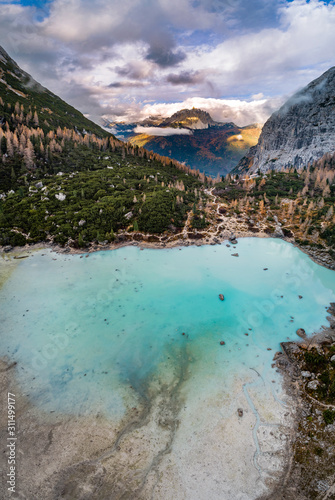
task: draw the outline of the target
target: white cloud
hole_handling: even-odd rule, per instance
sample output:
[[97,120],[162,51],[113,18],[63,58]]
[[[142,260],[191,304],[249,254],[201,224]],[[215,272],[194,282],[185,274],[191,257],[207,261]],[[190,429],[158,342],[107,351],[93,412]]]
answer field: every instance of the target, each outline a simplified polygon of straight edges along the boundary
[[44,34],[65,42],[77,43],[86,42],[93,36],[100,35],[110,32],[112,36],[113,31],[118,29],[121,20],[131,15],[131,9],[137,0],[124,0],[116,5],[113,1],[108,2],[100,0],[93,3],[79,0],[55,0],[50,7],[50,16],[45,19],[41,24],[41,28]]
[[[262,89],[263,93],[295,90],[299,85],[308,83],[311,72],[314,78],[334,64],[335,28],[335,6],[312,0],[308,3],[301,0],[296,0],[287,4],[279,10],[280,22],[278,27],[234,37],[228,39],[214,47],[203,45],[196,51],[190,53],[188,59],[185,63],[186,69],[197,68],[209,71],[212,67],[221,69],[212,78],[212,82],[221,87],[222,92],[245,91],[248,84],[251,91]],[[292,79],[296,84],[292,88]]]
[[100,37],[109,34],[110,44],[116,41],[143,40],[150,42],[157,36],[163,39],[167,37],[169,25],[181,30],[210,29],[217,20],[217,15],[202,6],[201,2],[196,4],[191,0],[157,0],[144,2],[143,0],[82,0],[54,0],[50,5],[51,15],[41,24],[45,34],[66,42],[85,42],[92,37]]
[[[41,22],[36,20],[36,8],[0,1],[0,43],[18,63],[44,85],[98,122],[101,115],[132,121],[140,120],[152,114],[166,117],[183,108],[198,107],[209,111],[217,121],[233,121],[239,125],[265,121],[274,109],[278,108],[284,98],[273,97],[288,95],[311,81],[335,63],[335,4],[314,0],[294,0],[290,2],[259,0],[146,0],[55,0],[49,4],[50,15]],[[251,15],[246,20],[245,12],[248,7]],[[166,67],[170,60],[174,68]]]
[[210,113],[213,119],[220,122],[233,122],[240,126],[244,126],[253,123],[264,123],[273,111],[279,108],[283,101],[277,98],[265,100],[267,99],[253,101],[220,99],[195,97],[189,98],[182,102],[150,104],[146,104],[141,110],[137,119],[143,119],[148,116],[159,117],[165,118],[182,109],[200,108]]
[[252,99],[255,100],[259,100],[264,99],[265,96],[264,95],[261,91],[260,93],[259,93],[252,95]]
[[185,129],[177,129],[170,127],[161,128],[159,127],[151,127],[137,126],[134,130],[135,133],[139,134],[143,134],[155,136],[161,136],[182,135],[192,135],[192,131]]

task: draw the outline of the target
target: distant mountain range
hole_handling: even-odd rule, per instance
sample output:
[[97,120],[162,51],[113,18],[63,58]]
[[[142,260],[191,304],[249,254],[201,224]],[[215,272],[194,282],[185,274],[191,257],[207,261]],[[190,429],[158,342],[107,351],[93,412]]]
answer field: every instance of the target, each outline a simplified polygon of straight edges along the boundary
[[[244,127],[239,127],[232,122],[224,123],[214,121],[208,112],[194,108],[179,111],[168,118],[149,118],[141,122],[128,124],[122,123],[110,123],[108,128],[119,138],[128,141],[134,145],[138,145],[161,155],[167,156],[213,176],[224,175],[231,171],[252,146],[256,144],[261,131],[261,125],[255,124]],[[170,129],[176,129],[175,133]]]
[[[248,143],[257,143],[260,126],[238,127],[232,123],[216,123],[207,112],[200,110],[183,110],[166,119],[148,119],[140,124],[118,124],[119,130],[131,136],[132,143],[121,141],[86,118],[78,111],[38,83],[24,71],[0,47],[0,246],[6,247],[45,242],[79,248],[86,248],[115,241],[148,241],[166,243],[180,237],[208,241],[218,242],[219,231],[234,232],[247,231],[293,237],[302,245],[321,246],[330,258],[335,256],[334,196],[335,192],[335,154],[331,155],[334,149],[334,68],[300,93],[269,120],[258,146],[252,149],[243,161],[250,160],[251,172],[265,159],[262,169],[272,168],[279,169],[288,164],[281,160],[296,151],[308,154],[308,158],[323,157],[310,169],[272,173],[266,176],[213,179],[166,156],[169,152],[192,165],[198,165],[215,176],[226,171],[229,162],[238,152],[241,157]],[[306,166],[302,155],[293,157],[293,164]],[[143,148],[141,144],[159,148],[162,156]],[[209,200],[213,210],[204,210]],[[267,161],[274,150],[276,156]],[[278,137],[274,130],[278,123]]]
[[312,162],[321,158],[326,154],[335,152],[335,67],[332,67],[322,75],[295,94],[277,111],[267,121],[264,126],[257,145],[251,148],[247,155],[242,159],[234,171],[235,173],[248,172],[252,173],[258,170],[265,172],[269,170],[280,170],[287,167],[303,167]]

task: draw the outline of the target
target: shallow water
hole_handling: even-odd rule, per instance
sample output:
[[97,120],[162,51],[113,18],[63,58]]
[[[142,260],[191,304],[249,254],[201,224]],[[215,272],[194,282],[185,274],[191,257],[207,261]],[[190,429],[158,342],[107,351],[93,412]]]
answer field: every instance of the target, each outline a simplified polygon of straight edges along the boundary
[[[326,305],[335,300],[335,273],[315,264],[304,254],[286,242],[270,239],[247,238],[240,240],[236,247],[223,245],[166,249],[162,250],[128,247],[83,256],[54,254],[50,251],[39,251],[19,263],[0,291],[0,300],[3,312],[0,354],[18,362],[16,373],[21,387],[35,405],[46,411],[85,415],[101,413],[118,421],[131,408],[154,400],[166,386],[174,387],[179,399],[177,412],[180,424],[174,451],[179,461],[190,451],[187,443],[194,432],[223,425],[231,419],[239,405],[248,409],[253,419],[249,427],[254,468],[258,471],[261,452],[257,436],[261,425],[273,420],[273,404],[282,405],[281,379],[271,366],[273,356],[281,341],[297,338],[295,331],[303,327],[309,335],[327,323]],[[251,493],[241,494],[240,498],[252,498]],[[186,498],[193,498],[184,484]],[[219,300],[219,293],[224,294],[225,301]],[[226,498],[218,496],[213,492],[212,498]],[[232,256],[237,251],[240,257]]]
[[[21,368],[18,372],[21,382],[36,404],[64,411],[84,413],[98,407],[104,411],[121,414],[125,407],[123,390],[131,385],[140,392],[143,384],[158,371],[161,363],[171,360],[171,366],[187,349],[191,374],[196,378],[222,377],[226,384],[242,367],[268,371],[279,342],[297,338],[295,332],[300,326],[310,334],[326,323],[326,306],[335,299],[335,273],[317,265],[292,246],[279,240],[251,238],[240,240],[236,247],[208,246],[161,250],[127,247],[112,251],[94,253],[88,257],[57,255],[49,251],[40,251],[20,263],[0,292],[3,311],[1,353],[19,362]],[[217,296],[222,292],[226,298],[222,303]],[[239,258],[230,255],[238,250]],[[218,344],[223,339],[225,346]]]

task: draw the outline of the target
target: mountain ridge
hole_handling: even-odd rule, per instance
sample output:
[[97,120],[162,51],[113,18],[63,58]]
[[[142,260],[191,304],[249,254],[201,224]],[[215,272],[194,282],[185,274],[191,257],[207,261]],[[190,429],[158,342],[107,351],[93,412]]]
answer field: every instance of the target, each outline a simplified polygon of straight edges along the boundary
[[42,129],[48,130],[53,127],[58,127],[71,126],[81,133],[90,133],[102,138],[111,136],[111,134],[92,121],[85,117],[82,113],[40,84],[28,73],[18,66],[18,65],[0,45],[0,94],[5,98],[7,103],[11,104],[11,109],[3,109],[2,114],[3,120],[10,122],[12,113],[16,103],[36,109],[40,117],[39,124]]
[[322,158],[325,154],[335,152],[335,67],[331,67],[319,77],[297,92],[289,99],[285,103],[278,111],[274,112],[264,125],[257,144],[249,150],[246,156],[242,158],[237,166],[232,172],[236,173],[247,172],[253,173],[257,171],[278,170],[289,167],[299,168]]
[[[261,125],[256,123],[243,127],[239,127],[232,122],[215,122],[209,113],[201,109],[193,108],[191,109],[183,109],[175,113],[171,117],[158,119],[147,119],[141,122],[130,124],[124,123],[120,124],[114,123],[111,131],[119,138],[123,140],[129,140],[131,144],[143,147],[155,153],[169,157],[215,177],[229,173],[252,145],[256,144],[261,130]],[[178,134],[179,129],[189,130],[190,134]],[[155,134],[151,127],[161,129],[162,133]],[[169,128],[168,134],[164,134],[164,128]],[[141,127],[140,132],[136,133],[136,127]],[[176,128],[175,134],[170,130]]]

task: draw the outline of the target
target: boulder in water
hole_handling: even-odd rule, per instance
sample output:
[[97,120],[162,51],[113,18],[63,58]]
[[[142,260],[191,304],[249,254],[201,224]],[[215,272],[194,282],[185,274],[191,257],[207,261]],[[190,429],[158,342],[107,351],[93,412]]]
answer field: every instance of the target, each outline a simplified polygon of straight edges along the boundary
[[304,339],[307,337],[305,330],[303,328],[299,328],[296,332],[296,334],[300,337]]

